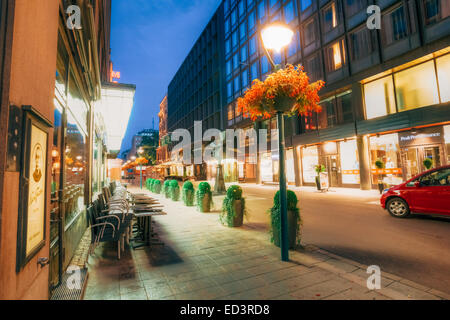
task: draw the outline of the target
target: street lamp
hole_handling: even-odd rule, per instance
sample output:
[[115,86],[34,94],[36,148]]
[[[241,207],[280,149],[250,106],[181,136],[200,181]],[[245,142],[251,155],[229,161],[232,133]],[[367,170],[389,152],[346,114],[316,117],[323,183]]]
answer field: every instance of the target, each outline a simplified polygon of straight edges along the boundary
[[[140,187],[141,191],[143,187],[143,183],[142,179],[143,181],[142,166],[142,161],[140,161]],[[140,148],[138,151],[139,156],[141,157],[144,152],[143,148]]]
[[[277,111],[279,143],[279,161],[280,197],[281,239],[281,251],[282,261],[289,261],[289,246],[288,229],[287,206],[287,193],[286,176],[285,153],[284,115],[282,111]],[[265,27],[261,32],[261,38],[265,52],[274,70],[281,68],[275,64],[269,52],[270,49],[280,53],[282,49],[289,45],[292,40],[294,33],[287,25],[281,23],[277,23]]]

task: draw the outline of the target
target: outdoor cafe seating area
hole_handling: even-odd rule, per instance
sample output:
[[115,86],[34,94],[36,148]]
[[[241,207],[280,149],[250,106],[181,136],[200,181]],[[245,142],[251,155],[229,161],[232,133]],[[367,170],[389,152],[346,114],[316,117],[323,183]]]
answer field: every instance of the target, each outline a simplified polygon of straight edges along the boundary
[[121,255],[127,245],[135,249],[147,247],[154,245],[164,245],[157,238],[152,226],[152,217],[167,215],[163,210],[164,209],[157,200],[145,194],[136,194],[129,192],[125,186],[117,182],[112,182],[109,187],[104,187],[101,193],[97,198],[87,209],[87,220],[89,224],[91,232],[91,242],[89,250],[89,255],[93,254],[95,250],[100,243],[115,243],[117,246],[117,257],[120,261]]

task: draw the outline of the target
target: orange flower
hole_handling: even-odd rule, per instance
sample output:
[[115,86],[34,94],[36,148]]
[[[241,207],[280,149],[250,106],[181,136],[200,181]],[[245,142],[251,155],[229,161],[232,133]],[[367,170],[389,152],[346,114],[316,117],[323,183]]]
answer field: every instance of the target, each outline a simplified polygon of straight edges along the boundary
[[261,117],[264,119],[270,118],[275,112],[282,111],[283,113],[304,115],[309,112],[321,112],[321,107],[317,104],[321,101],[318,93],[323,87],[325,83],[322,80],[311,84],[307,75],[303,70],[301,65],[295,67],[291,65],[287,65],[285,69],[280,70],[268,76],[266,80],[262,83],[259,79],[254,80],[250,89],[246,91],[245,95],[237,101],[238,112],[243,114],[245,118],[249,117],[254,121]]

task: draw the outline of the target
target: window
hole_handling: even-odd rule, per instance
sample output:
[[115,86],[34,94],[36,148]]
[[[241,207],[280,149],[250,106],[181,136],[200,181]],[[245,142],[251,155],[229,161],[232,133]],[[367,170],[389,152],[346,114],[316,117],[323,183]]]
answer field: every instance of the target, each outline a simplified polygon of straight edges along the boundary
[[225,33],[225,34],[229,34],[228,33],[230,30],[230,22],[231,24],[230,19],[229,17],[227,20],[226,18],[225,25],[224,29]]
[[384,43],[387,45],[391,44],[396,41],[403,39],[407,37],[407,28],[405,16],[404,7],[400,6],[391,12],[387,14],[383,17],[383,35]]
[[296,16],[296,11],[295,9],[293,0],[291,0],[285,5],[284,10],[284,15],[286,23],[289,23],[293,21]]
[[243,71],[241,75],[242,79],[241,81],[242,85],[242,89],[246,89],[248,87],[249,83],[248,80],[249,82],[248,75],[248,70],[244,70],[246,71]]
[[324,9],[322,13],[323,17],[323,24],[324,32],[326,32],[330,31],[336,27],[337,27],[340,22],[339,20],[340,6],[337,5],[337,2],[333,2],[331,5]]
[[256,25],[256,13],[254,10],[253,12],[249,14],[248,19],[248,26],[249,32],[250,34],[255,27]]
[[231,51],[231,40],[229,39],[228,38],[225,42],[225,54],[227,54],[228,55]]
[[233,83],[231,82],[230,81],[227,85],[227,97],[228,99],[232,98],[233,94]]
[[341,160],[342,180],[342,184],[359,184],[360,182],[359,160],[356,140],[353,140],[345,142],[340,142],[340,156]]
[[337,96],[336,99],[337,108],[340,119],[340,123],[346,123],[353,122],[354,120],[353,110],[352,105],[352,93],[350,92],[346,92],[342,94]]
[[293,38],[293,39],[289,45],[288,50],[288,56],[290,57],[297,53],[300,49],[300,35],[298,31],[297,31]]
[[425,24],[427,25],[431,25],[442,20],[446,18],[450,15],[450,4],[448,0],[423,0],[424,4]]
[[347,17],[351,17],[362,10],[367,7],[367,0],[344,0],[345,6],[345,10]]
[[273,55],[273,60],[276,66],[277,65],[281,65],[282,61],[282,56],[281,52],[274,52]]
[[230,0],[225,0],[224,3],[224,12],[225,14],[229,11],[230,7]]
[[450,169],[442,169],[437,171],[436,171],[426,175],[421,178],[420,179],[420,183],[424,186],[450,186]]
[[240,26],[240,37],[241,43],[246,37],[246,24],[244,21]]
[[258,6],[258,16],[260,21],[263,22],[266,16],[265,0],[264,0],[260,2]]
[[432,105],[439,103],[439,97],[433,60],[394,74],[394,78],[396,90],[396,95],[398,110],[399,112]]
[[345,62],[345,58],[344,41],[343,39],[333,44],[326,49],[326,60],[327,72],[332,72],[338,70],[344,66]]
[[301,10],[302,12],[309,8],[311,6],[312,2],[312,0],[301,0]]
[[259,78],[258,69],[258,62],[256,62],[252,64],[251,69],[251,81],[252,81]]
[[245,0],[241,0],[238,5],[239,13],[239,17],[241,17],[245,15]]
[[226,74],[227,76],[231,75],[232,71],[232,64],[231,60],[230,60],[226,62]]
[[247,61],[247,45],[246,45],[241,48],[241,63],[245,64]]
[[436,62],[438,74],[439,87],[440,89],[441,103],[449,102],[450,100],[450,54],[448,54],[444,56],[437,59]]
[[373,52],[372,40],[370,31],[365,27],[358,31],[354,32],[349,35],[350,43],[350,53],[352,61],[356,61],[363,58],[368,56],[369,54]]
[[228,108],[228,113],[227,111],[228,117],[228,121],[232,121],[234,118],[234,109],[233,105],[229,105]]
[[313,146],[311,147],[303,148],[302,151],[302,161],[303,177],[303,181],[306,183],[315,183],[315,179],[317,175],[315,168],[319,163],[319,152],[317,146]]
[[251,56],[256,53],[256,44],[257,44],[256,40],[256,36],[254,36],[254,37],[250,39],[249,44],[249,55]]
[[383,116],[390,114],[396,113],[396,104],[394,94],[394,89],[392,75],[384,78],[369,83],[364,86],[364,90],[366,110],[366,115],[367,119],[371,119]]
[[238,69],[239,67],[239,53],[236,53],[233,57],[233,69],[234,71]]
[[322,76],[321,61],[319,54],[317,54],[307,60],[306,63],[306,70],[309,77],[310,77],[311,81],[315,81],[319,80]]
[[334,95],[333,97],[328,99],[321,102],[322,110],[323,111],[318,114],[319,120],[319,129],[323,129],[328,127],[332,127],[336,125],[337,123],[336,104],[335,106],[336,100]]
[[237,30],[233,32],[232,37],[232,47],[235,48],[238,44],[238,37]]
[[240,89],[240,78],[239,76],[235,78],[234,81],[234,92],[235,94],[239,93]]
[[304,34],[305,47],[309,45],[315,41],[317,37],[316,36],[317,32],[315,31],[317,30],[316,25],[316,21],[315,19],[311,19],[304,27],[304,29],[303,36]]
[[231,14],[231,25],[234,26],[236,24],[237,20],[237,14],[236,9],[234,9]]
[[261,71],[263,75],[267,73],[268,71],[269,73],[269,64],[268,60],[266,56],[263,56],[261,59]]

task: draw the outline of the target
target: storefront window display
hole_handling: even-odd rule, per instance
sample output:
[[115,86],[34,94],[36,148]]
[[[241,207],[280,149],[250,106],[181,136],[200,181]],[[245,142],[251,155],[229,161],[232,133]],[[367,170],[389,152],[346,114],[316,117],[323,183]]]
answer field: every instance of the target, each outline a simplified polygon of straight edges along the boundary
[[444,127],[444,134],[446,146],[447,156],[447,164],[450,164],[450,125]]
[[[372,177],[372,184],[375,185],[381,180],[388,185],[397,185],[403,182],[403,178],[398,133],[372,137],[370,139],[370,153]],[[384,169],[377,169],[375,163],[378,161],[382,161],[384,165]]]
[[294,183],[295,185],[295,179],[294,160],[294,150],[292,149],[286,151],[286,172],[287,182],[292,184]]
[[70,111],[68,111],[67,132],[65,154],[65,168],[66,180],[65,182],[66,224],[69,224],[71,220],[84,210],[84,195],[86,178],[87,162],[86,148],[87,136],[73,116]]
[[315,169],[318,164],[319,166],[319,156],[318,147],[316,146],[311,146],[313,147],[308,147],[303,149],[302,152],[302,162],[303,178],[303,182],[306,183],[315,183],[316,173]]
[[342,180],[342,184],[360,184],[360,170],[358,156],[358,152],[356,140],[346,141],[340,142],[340,156],[341,160]]
[[438,73],[439,87],[440,91],[441,101],[443,103],[450,101],[450,54],[448,54],[444,56],[437,59],[436,60],[437,69]]
[[272,158],[271,153],[265,153],[261,155],[260,166],[261,183],[262,182],[273,182],[273,175],[272,168],[273,170]]

